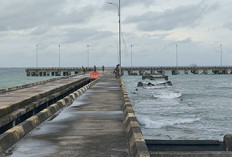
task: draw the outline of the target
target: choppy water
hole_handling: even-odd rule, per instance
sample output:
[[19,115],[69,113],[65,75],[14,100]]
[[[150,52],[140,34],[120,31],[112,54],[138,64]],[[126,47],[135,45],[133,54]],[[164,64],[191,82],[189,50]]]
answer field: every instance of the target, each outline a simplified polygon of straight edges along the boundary
[[[146,139],[211,139],[222,140],[225,134],[232,134],[232,75],[196,75],[190,74],[186,75],[182,74],[173,76],[169,74],[169,80],[173,83],[172,87],[162,87],[151,88],[137,87],[137,82],[142,81],[141,76],[124,76],[124,80],[133,106],[138,120],[141,124],[143,133]],[[158,81],[164,81],[163,79]]]
[[26,75],[25,68],[0,68],[0,89],[5,88],[13,87],[16,86],[26,84],[43,80],[48,80],[46,79],[55,78],[53,77],[27,77]]

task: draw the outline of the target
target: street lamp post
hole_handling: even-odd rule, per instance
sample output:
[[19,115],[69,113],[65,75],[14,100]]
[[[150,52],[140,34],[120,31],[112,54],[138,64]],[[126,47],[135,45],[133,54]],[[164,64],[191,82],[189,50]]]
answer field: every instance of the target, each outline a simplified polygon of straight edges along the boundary
[[114,3],[108,2],[108,3],[117,7],[118,8],[118,12],[119,22],[118,21],[119,25],[119,76],[121,76],[121,12],[120,14],[121,10],[121,5],[120,0],[119,1],[118,5]]
[[222,44],[220,44],[221,51],[220,62],[221,67],[222,65]]
[[60,67],[60,44],[59,46],[59,69]]
[[132,44],[131,46],[131,68],[132,66]]
[[36,45],[36,66],[38,69],[38,45]]
[[178,66],[178,45],[176,45],[176,66]]
[[87,45],[88,50],[87,57],[87,65],[89,69],[89,47],[91,46]]

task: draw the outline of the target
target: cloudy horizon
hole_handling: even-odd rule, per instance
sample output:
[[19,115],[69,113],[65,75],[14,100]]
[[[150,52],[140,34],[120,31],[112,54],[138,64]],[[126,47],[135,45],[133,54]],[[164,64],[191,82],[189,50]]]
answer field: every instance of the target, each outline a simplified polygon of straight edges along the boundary
[[[57,45],[61,45],[61,67],[74,67],[87,66],[87,45],[90,45],[90,55],[89,62],[90,66],[96,65],[115,66],[118,62],[118,15],[116,7],[107,3],[110,2],[117,4],[119,0],[100,0],[96,1],[76,0],[42,0],[38,1],[32,0],[10,0],[12,1],[3,0],[0,9],[0,55],[0,67],[36,67],[36,45],[38,45],[38,53],[39,67],[58,67],[58,53],[59,49]],[[226,66],[231,65],[232,55],[232,46],[230,43],[230,36],[232,36],[232,12],[231,10],[232,2],[228,0],[221,1],[217,0],[198,0],[194,1],[188,0],[148,0],[144,1],[138,0],[121,0],[122,10],[121,9],[122,27],[122,66],[131,66],[131,46],[132,44],[133,62],[134,66],[176,66],[176,45],[178,45],[178,66],[185,66],[195,64],[201,66],[220,66],[220,61],[221,49],[220,44],[222,44],[223,64]]]

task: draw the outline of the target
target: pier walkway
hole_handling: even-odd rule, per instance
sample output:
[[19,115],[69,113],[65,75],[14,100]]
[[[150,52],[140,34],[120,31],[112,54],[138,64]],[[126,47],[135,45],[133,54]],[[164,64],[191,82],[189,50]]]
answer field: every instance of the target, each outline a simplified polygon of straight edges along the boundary
[[69,93],[82,86],[89,83],[89,78],[86,76],[77,75],[72,77],[58,79],[54,81],[47,82],[39,85],[31,86],[30,88],[26,88],[5,92],[0,94],[0,134],[20,123],[31,116],[37,113],[51,104],[55,102]]
[[127,134],[124,128],[123,122],[122,101],[122,95],[120,87],[120,81],[115,79],[112,74],[104,73],[102,78],[91,88],[75,100],[71,106],[65,108],[38,127],[8,150],[8,153],[14,156],[52,156],[65,156],[92,157],[90,156],[101,157],[108,156],[121,157],[128,156],[128,145]]
[[17,102],[21,101],[30,97],[36,96],[42,93],[53,90],[56,88],[64,86],[67,84],[75,82],[77,80],[84,78],[84,76],[80,75],[72,77],[71,77],[64,79],[59,79],[55,81],[49,82],[35,86],[33,86],[30,88],[26,88],[13,91],[2,93],[0,93],[0,107],[7,106],[16,102]]

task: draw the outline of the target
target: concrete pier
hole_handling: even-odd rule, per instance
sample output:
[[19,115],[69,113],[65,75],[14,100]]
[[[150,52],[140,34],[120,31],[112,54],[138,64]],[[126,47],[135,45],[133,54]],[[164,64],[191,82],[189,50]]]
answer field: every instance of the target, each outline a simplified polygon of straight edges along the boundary
[[15,90],[11,89],[11,91],[4,90],[0,95],[0,134],[9,129],[20,123],[27,118],[38,112],[42,109],[47,107],[48,105],[57,101],[68,94],[70,92],[80,87],[89,82],[89,77],[83,76],[73,76],[75,77],[64,78],[53,80],[55,81],[46,82],[36,85],[23,88],[15,88]]
[[208,74],[208,70],[203,70],[204,75],[205,74]]
[[166,71],[171,71],[172,75],[177,75],[182,72],[179,71],[183,71],[185,75],[189,73],[189,71],[194,74],[199,74],[199,71],[203,71],[204,74],[208,74],[208,71],[210,71],[215,74],[231,74],[232,68],[231,66],[180,66],[174,67],[176,66],[170,67],[164,67],[160,66],[162,67],[122,67],[122,72],[124,72],[126,71],[130,73],[134,73],[136,71],[137,73],[137,70],[140,75],[143,75],[145,71],[151,71],[150,73],[152,74],[159,73],[163,75],[167,74],[166,73]]
[[115,79],[112,74],[105,74],[102,79],[80,97],[74,101],[72,105],[66,108],[60,113],[44,123],[43,125],[35,129],[30,135],[26,137],[7,152],[17,156],[22,156],[26,157],[31,155],[38,156],[86,156],[90,157],[92,156],[96,157],[109,156],[125,157],[129,155],[127,135],[124,126],[122,122],[124,118],[122,107],[122,95],[120,85],[120,81]]
[[[73,74],[71,73],[76,74],[81,73],[82,69],[80,68],[29,68],[27,69],[26,70],[26,75],[29,76],[69,76]],[[91,70],[92,69],[89,69],[85,71]]]
[[[186,74],[190,73],[189,72],[189,71],[194,74],[199,74],[199,71],[203,71],[204,74],[208,74],[208,71],[212,72],[214,74],[231,74],[232,70],[232,67],[228,66],[182,66],[184,67],[178,66],[179,67],[172,66],[174,67],[122,67],[121,69],[123,75],[125,71],[126,73],[127,71],[128,75],[134,75],[137,73],[140,75],[145,75],[143,74],[147,71],[150,71],[150,74],[160,74],[165,75],[166,73],[166,71],[172,71],[170,72],[174,75],[177,75],[181,73],[180,71],[182,71]],[[29,76],[69,76],[73,74],[77,74],[82,72],[82,69],[80,68],[30,68],[26,69],[26,75]],[[92,71],[94,70],[90,68],[89,68],[85,70],[87,71],[85,72]],[[112,71],[113,69],[114,68],[110,69],[106,69]]]
[[[150,156],[159,157],[225,157],[232,156],[232,135],[226,135],[223,141],[192,141],[186,140],[182,141],[162,140],[144,140],[140,126],[130,101],[123,79],[115,79],[112,73],[105,72],[100,74],[102,78],[93,81],[89,83],[89,79],[87,75],[70,77],[63,79],[55,80],[51,82],[47,82],[27,88],[3,92],[0,96],[0,104],[6,104],[0,107],[1,124],[6,124],[7,119],[13,127],[0,135],[0,155],[26,156],[49,156],[53,157],[66,156],[92,156],[100,157],[104,156],[127,157],[148,157]],[[36,110],[39,104],[45,108],[40,111]],[[23,137],[24,138],[10,148],[8,148],[16,142]],[[29,115],[22,114],[28,112]],[[17,120],[24,120],[21,122]],[[33,131],[28,135],[31,130]]]

